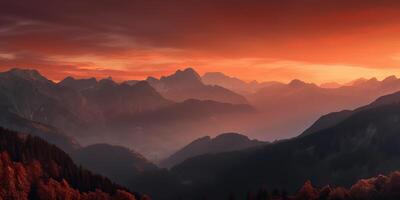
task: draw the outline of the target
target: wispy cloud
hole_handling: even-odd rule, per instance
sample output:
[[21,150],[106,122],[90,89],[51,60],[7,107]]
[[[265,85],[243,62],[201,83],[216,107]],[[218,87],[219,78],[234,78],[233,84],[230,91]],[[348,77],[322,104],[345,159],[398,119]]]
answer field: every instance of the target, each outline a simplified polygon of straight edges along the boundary
[[396,73],[399,66],[397,53],[400,46],[400,18],[398,14],[400,2],[391,0],[342,0],[332,1],[308,0],[304,1],[290,0],[273,1],[265,0],[238,1],[234,0],[177,1],[138,1],[124,0],[116,2],[110,0],[100,1],[77,1],[43,0],[21,2],[6,0],[0,3],[0,68],[5,69],[16,66],[38,68],[57,80],[68,73],[83,76],[90,70],[100,72],[91,74],[100,75],[104,72],[112,72],[117,79],[134,78],[141,78],[148,75],[158,76],[186,66],[196,67],[201,72],[222,70],[227,73],[246,79],[264,80],[269,79],[285,81],[295,77],[317,82],[326,79],[339,81],[358,76],[375,74],[381,76],[391,73]]

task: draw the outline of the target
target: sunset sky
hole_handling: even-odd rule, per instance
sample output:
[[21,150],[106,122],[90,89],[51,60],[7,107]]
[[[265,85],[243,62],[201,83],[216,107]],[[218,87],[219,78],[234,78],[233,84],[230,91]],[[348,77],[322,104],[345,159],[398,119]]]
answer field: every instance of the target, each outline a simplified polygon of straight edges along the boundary
[[34,68],[55,81],[69,75],[80,77],[104,77],[111,76],[116,80],[143,79],[150,75],[156,77],[169,74],[180,68],[192,67],[201,73],[209,71],[218,71],[250,81],[254,79],[260,81],[277,80],[286,82],[295,78],[318,83],[335,81],[342,83],[361,77],[376,77],[380,79],[393,74],[400,76],[400,0],[248,0],[141,0],[77,0],[73,1],[59,0],[1,0],[0,5],[0,70],[3,71],[13,67]]

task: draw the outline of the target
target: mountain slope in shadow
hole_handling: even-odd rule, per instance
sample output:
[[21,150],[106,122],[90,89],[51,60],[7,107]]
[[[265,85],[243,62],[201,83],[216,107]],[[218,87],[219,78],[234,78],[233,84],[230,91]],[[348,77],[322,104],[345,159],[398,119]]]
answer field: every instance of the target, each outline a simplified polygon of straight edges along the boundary
[[324,185],[328,184],[348,186],[360,179],[377,175],[381,173],[387,174],[400,168],[400,163],[398,145],[400,145],[400,122],[400,105],[395,95],[385,97],[393,99],[394,103],[376,105],[372,104],[354,113],[340,122],[334,125],[305,136],[271,144],[258,149],[215,154],[208,154],[191,158],[172,168],[172,173],[176,174],[182,182],[188,183],[191,192],[183,195],[200,194],[214,194],[213,199],[223,198],[221,191],[234,191],[243,194],[265,184],[269,188],[285,188],[290,192],[295,191],[305,180],[309,180],[318,185]]
[[81,148],[72,153],[72,157],[74,161],[86,168],[96,173],[103,175],[120,184],[126,185],[129,181],[133,179],[138,175],[145,172],[158,170],[157,166],[153,164],[147,160],[141,155],[135,152],[124,147],[111,145],[107,144],[95,144],[85,147]]
[[89,199],[120,200],[126,199],[133,200],[141,197],[139,194],[129,193],[127,189],[112,182],[106,178],[92,173],[75,165],[70,157],[61,150],[39,138],[28,135],[10,131],[0,128],[0,166],[2,170],[0,170],[0,177],[3,177],[0,181],[0,199]]
[[213,138],[206,136],[195,140],[178,151],[160,163],[160,166],[169,168],[184,161],[185,160],[192,157],[204,154],[211,154],[223,152],[235,151],[267,144],[269,143],[256,140],[250,140],[247,136],[236,133],[224,133]]

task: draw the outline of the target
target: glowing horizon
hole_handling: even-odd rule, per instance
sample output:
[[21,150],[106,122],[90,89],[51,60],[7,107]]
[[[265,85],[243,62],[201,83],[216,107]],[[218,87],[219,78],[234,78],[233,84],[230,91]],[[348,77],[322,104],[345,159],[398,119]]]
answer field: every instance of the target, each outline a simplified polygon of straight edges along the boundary
[[[297,79],[318,84],[329,82],[345,83],[361,77],[382,79],[391,75],[400,75],[400,17],[398,13],[400,2],[388,0],[377,1],[371,0],[339,0],[328,2],[309,0],[302,2],[290,0],[274,1],[198,1],[139,2],[124,0],[117,5],[111,1],[97,2],[71,2],[41,0],[22,4],[11,2],[0,2],[0,71],[16,67],[37,69],[49,79],[60,80],[67,76],[82,78],[92,77],[101,78],[110,76],[118,81],[136,79],[144,79],[149,76],[159,77],[171,74],[180,69],[193,66],[200,74],[217,71],[247,81],[275,81],[286,82]],[[53,12],[48,6],[57,10]]]

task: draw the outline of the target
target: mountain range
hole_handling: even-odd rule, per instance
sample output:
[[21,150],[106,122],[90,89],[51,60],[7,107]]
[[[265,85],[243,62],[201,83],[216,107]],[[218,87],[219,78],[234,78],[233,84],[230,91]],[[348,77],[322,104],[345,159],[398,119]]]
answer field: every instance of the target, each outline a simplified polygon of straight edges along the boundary
[[[68,77],[58,83],[48,80],[37,71],[33,70],[14,69],[0,73],[0,108],[21,118],[56,128],[60,132],[85,146],[98,143],[107,143],[129,147],[133,145],[136,150],[153,160],[161,160],[195,139],[207,134],[213,136],[223,132],[242,132],[249,136],[265,140],[281,139],[295,136],[306,129],[320,116],[333,111],[338,112],[344,109],[354,109],[359,106],[370,102],[377,97],[400,90],[400,80],[393,76],[380,81],[376,79],[359,79],[348,85],[337,88],[323,88],[311,83],[306,83],[300,80],[294,80],[287,84],[278,82],[248,83],[221,73],[207,73],[201,77],[192,67],[158,79],[150,77],[143,81],[138,80],[118,83],[110,79],[97,80],[93,78],[79,79]],[[228,87],[231,82],[249,90],[241,95],[234,88],[230,90],[216,84]],[[171,141],[167,138],[178,138]],[[29,101],[25,96],[30,96]]]
[[[133,145],[136,150],[155,161],[161,160],[195,139],[207,134],[213,136],[223,132],[242,132],[249,136],[265,140],[281,139],[295,136],[306,129],[320,116],[333,111],[338,112],[344,109],[354,109],[359,106],[370,102],[377,97],[391,93],[400,89],[400,80],[393,76],[380,81],[376,79],[358,79],[348,85],[337,88],[322,88],[314,84],[298,80],[294,80],[287,84],[277,82],[247,83],[236,78],[227,76],[221,73],[207,73],[201,77],[192,67],[158,79],[149,77],[144,81],[137,80],[118,83],[109,78],[100,80],[92,78],[84,79],[67,78],[57,83],[47,79],[35,70],[14,69],[0,73],[0,108],[7,113],[4,126],[13,124],[10,120],[23,119],[52,128],[66,137],[59,146],[68,152],[75,144],[66,144],[77,141],[84,146],[99,143],[106,143],[129,147]],[[231,82],[250,89],[242,95],[223,87],[209,84],[220,84],[228,87]],[[167,138],[177,138],[172,140]]]
[[184,70],[178,70],[173,74],[169,76],[164,76],[159,79],[152,77],[147,78],[146,81],[150,83],[158,92],[168,99],[176,101],[183,101],[189,99],[207,100],[211,100],[224,103],[241,104],[246,104],[247,100],[242,96],[223,87],[218,85],[207,85],[203,83],[202,78],[193,68],[188,68]]
[[343,110],[351,110],[371,102],[378,97],[392,93],[400,90],[400,80],[393,76],[391,76],[381,81],[374,78],[366,80],[362,79],[354,82],[352,85],[335,88],[322,88],[312,83],[307,83],[300,80],[294,80],[287,84],[281,83],[276,83],[260,89],[254,93],[246,96],[251,105],[259,111],[259,115],[251,120],[249,127],[253,127],[255,129],[248,128],[247,133],[254,137],[266,140],[293,137],[307,128],[316,120],[321,116],[333,112],[339,112]]
[[400,107],[399,92],[378,99],[373,103],[355,110],[346,117],[340,116],[336,123],[332,123],[318,129],[314,132],[303,136],[277,142],[255,149],[214,154],[207,154],[188,159],[172,168],[171,173],[176,175],[190,193],[180,192],[180,195],[187,195],[189,199],[193,194],[197,195],[213,194],[211,199],[218,199],[223,198],[227,191],[233,191],[239,195],[245,195],[247,191],[251,191],[263,185],[269,188],[285,188],[290,193],[296,191],[306,180],[310,180],[314,183],[322,186],[327,184],[338,185],[349,187],[353,183],[360,179],[376,176],[382,173],[387,174],[400,168],[399,152],[397,147],[400,143],[399,131]]
[[206,72],[201,78],[201,79],[205,84],[210,85],[217,85],[228,89],[236,92],[240,94],[247,95],[255,92],[260,89],[274,84],[278,84],[279,82],[274,81],[262,82],[260,83],[256,81],[246,82],[238,78],[228,76],[220,72]]
[[[205,132],[218,132],[224,130],[225,118],[238,114],[253,112],[254,109],[247,105],[236,105],[208,100],[200,100],[188,99],[182,102],[176,102],[166,99],[146,81],[139,81],[132,85],[121,83],[117,83],[110,79],[97,80],[93,78],[89,79],[76,79],[68,77],[58,83],[48,80],[36,70],[14,69],[0,73],[0,108],[9,114],[3,116],[7,127],[19,120],[32,121],[36,125],[40,123],[45,126],[52,127],[67,137],[77,140],[84,146],[97,143],[107,143],[123,145],[128,147],[134,145],[136,149],[153,158],[167,154],[191,140],[195,137]],[[177,137],[182,136],[180,140],[173,140],[169,143],[165,142],[164,137]],[[180,78],[165,78],[167,83],[179,82]],[[59,141],[59,146],[64,147],[67,141]],[[194,74],[189,69],[182,74]],[[194,127],[206,127],[194,132]],[[29,133],[33,134],[32,128],[28,129]],[[200,87],[209,88],[200,83]],[[65,147],[69,152],[71,147]],[[188,131],[193,133],[187,136]],[[44,133],[36,134],[43,136]],[[234,93],[228,91],[229,95]]]
[[[286,84],[274,81],[262,82],[260,83],[256,81],[246,82],[237,78],[228,76],[220,72],[209,72],[201,76],[197,74],[190,76],[186,76],[186,85],[191,85],[189,82],[199,82],[199,78],[204,84],[223,87],[242,95],[258,112],[251,116],[243,117],[240,125],[234,124],[232,130],[239,132],[244,132],[248,135],[265,140],[281,139],[296,136],[296,134],[303,131],[322,115],[332,112],[338,112],[348,109],[354,109],[359,106],[367,104],[380,96],[392,93],[400,90],[400,80],[394,76],[390,76],[380,81],[375,78],[367,79],[361,78],[342,85],[337,84],[333,87],[319,86],[315,84],[306,82],[296,79]],[[192,68],[180,72],[188,71],[193,72]]]
[[[109,199],[116,195],[122,195],[129,199],[141,196],[113,183],[109,179],[96,175],[75,165],[74,162],[133,190],[147,193],[156,199],[195,199],[201,197],[209,199],[220,199],[237,196],[244,198],[260,188],[278,188],[279,198],[310,199],[331,199],[335,197],[320,197],[327,192],[322,188],[312,188],[311,182],[319,186],[330,184],[350,188],[347,190],[329,186],[329,196],[340,194],[345,195],[337,199],[351,199],[361,191],[371,196],[372,188],[380,198],[397,197],[393,190],[397,172],[383,179],[379,174],[388,174],[400,168],[400,162],[398,158],[400,105],[400,80],[393,75],[381,81],[374,79],[359,79],[341,87],[325,88],[298,80],[294,80],[287,84],[277,82],[249,83],[218,73],[209,73],[202,77],[190,67],[159,79],[149,77],[146,81],[137,80],[118,83],[110,79],[77,79],[68,77],[57,83],[47,79],[35,70],[14,69],[0,73],[0,126],[39,137],[61,148],[70,155],[36,137],[0,129],[1,166],[6,166],[0,175],[7,178],[1,194],[7,194],[6,199],[27,195],[45,196],[49,199],[62,198],[67,193],[83,199],[100,195]],[[264,138],[290,138],[270,142],[261,142],[233,132],[242,132],[251,137]],[[163,160],[167,155],[171,155],[159,164],[170,169],[161,169],[144,157],[149,157],[153,160]],[[20,180],[26,188],[16,189]],[[256,192],[265,198],[265,189]],[[377,179],[363,180],[378,175]],[[8,176],[8,170],[17,175]],[[227,132],[215,137],[220,132]]]

